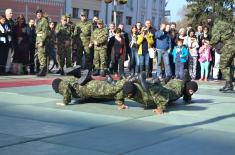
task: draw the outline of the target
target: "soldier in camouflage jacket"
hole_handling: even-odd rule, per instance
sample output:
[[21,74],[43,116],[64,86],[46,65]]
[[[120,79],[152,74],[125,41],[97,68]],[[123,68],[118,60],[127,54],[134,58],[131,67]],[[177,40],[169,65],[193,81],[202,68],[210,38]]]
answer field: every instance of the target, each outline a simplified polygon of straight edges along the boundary
[[97,23],[98,27],[92,34],[91,39],[91,43],[89,46],[89,47],[93,47],[91,46],[94,45],[94,58],[93,63],[95,67],[95,70],[93,74],[94,76],[99,75],[99,70],[101,76],[105,76],[105,71],[107,68],[107,47],[108,35],[108,31],[105,27],[104,29],[104,24],[102,20],[98,20]]
[[235,49],[234,45],[235,39],[235,28],[233,23],[230,23],[226,21],[216,21],[212,29],[212,37],[211,42],[214,46],[216,43],[223,42],[224,45],[220,52],[222,52],[220,60],[220,68],[223,76],[226,81],[226,83],[224,87],[219,90],[223,92],[233,91],[232,76],[234,75],[231,75],[230,68],[234,62],[235,58]]

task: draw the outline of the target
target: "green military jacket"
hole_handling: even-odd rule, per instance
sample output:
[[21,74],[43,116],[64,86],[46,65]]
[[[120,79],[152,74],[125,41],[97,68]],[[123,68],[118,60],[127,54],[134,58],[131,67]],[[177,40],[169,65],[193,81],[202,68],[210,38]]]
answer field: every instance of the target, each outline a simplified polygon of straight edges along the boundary
[[143,90],[140,84],[136,83],[135,84],[137,88],[137,92],[136,93],[132,99],[133,100],[142,104],[147,105],[145,106],[150,106],[154,105],[160,107],[164,110],[165,110],[166,106],[169,102],[174,101],[178,99],[183,96],[184,84],[185,83],[181,80],[170,80],[166,85],[158,84],[148,84],[149,90],[146,92]]
[[96,47],[107,46],[108,38],[108,29],[104,28],[101,29],[97,28],[93,31],[91,38],[91,42],[93,42],[93,44],[96,40],[97,44],[97,45],[94,46]]
[[49,33],[49,27],[47,19],[44,17],[43,17],[37,21],[36,30],[36,36],[37,34],[36,39],[36,44],[42,43],[45,44],[47,38]]
[[56,26],[56,31],[55,29],[56,33],[56,36],[58,44],[59,43],[64,43],[66,41],[70,41],[71,39],[71,35],[70,26],[68,24],[62,25],[61,23]]
[[93,80],[90,81],[86,84],[82,86],[77,83],[78,79],[73,77],[74,78],[70,78],[61,82],[59,86],[59,91],[62,96],[63,94],[64,99],[64,103],[67,104],[70,102],[72,97],[79,97],[85,99],[93,98],[100,99],[115,99],[115,103],[119,105],[123,104],[124,102],[123,86],[125,82],[125,80],[120,80],[114,85],[110,84],[105,81]]
[[77,23],[75,27],[73,36],[77,38],[79,39],[77,40],[80,40],[83,45],[84,46],[88,46],[91,40],[91,35],[93,30],[93,26],[91,21],[81,21]]

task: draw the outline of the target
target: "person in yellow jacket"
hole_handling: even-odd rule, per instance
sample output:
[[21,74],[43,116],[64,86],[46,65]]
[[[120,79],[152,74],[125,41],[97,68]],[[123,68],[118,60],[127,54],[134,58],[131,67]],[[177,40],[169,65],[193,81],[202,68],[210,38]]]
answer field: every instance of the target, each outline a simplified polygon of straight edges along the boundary
[[154,44],[154,35],[149,31],[148,30],[146,27],[143,27],[140,34],[139,34],[137,38],[138,52],[140,63],[140,72],[145,71],[146,71],[147,75],[150,75],[148,74],[149,72],[149,54],[148,49],[153,48]]

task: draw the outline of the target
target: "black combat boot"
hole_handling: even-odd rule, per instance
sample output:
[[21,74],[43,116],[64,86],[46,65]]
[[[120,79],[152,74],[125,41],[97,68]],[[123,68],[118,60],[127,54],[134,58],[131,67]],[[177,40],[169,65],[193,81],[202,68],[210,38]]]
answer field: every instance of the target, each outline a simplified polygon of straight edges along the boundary
[[139,74],[138,79],[138,80],[141,85],[143,89],[143,90],[147,92],[148,90],[148,86],[146,80],[146,72],[143,72]]
[[99,75],[99,71],[100,70],[96,69],[94,70],[92,75],[94,76],[98,76]]
[[65,75],[64,70],[65,69],[61,68],[61,72],[60,73],[61,75]]
[[218,90],[224,92],[233,91],[233,86],[232,81],[226,81],[225,86],[222,88]]
[[37,75],[39,77],[46,76],[47,72],[47,71],[46,67],[45,67],[41,69]]
[[100,76],[105,77],[106,75],[105,70],[101,69],[100,72]]

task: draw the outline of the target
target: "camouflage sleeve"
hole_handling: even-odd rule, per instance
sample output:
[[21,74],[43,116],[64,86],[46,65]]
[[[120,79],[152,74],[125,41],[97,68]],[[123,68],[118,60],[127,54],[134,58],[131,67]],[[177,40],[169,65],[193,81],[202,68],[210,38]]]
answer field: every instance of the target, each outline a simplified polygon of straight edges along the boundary
[[49,28],[47,20],[44,18],[43,17],[42,22],[41,27],[42,25],[41,30],[42,36],[41,37],[41,41],[44,42],[45,42],[49,32],[48,29],[49,31],[48,26]]
[[94,30],[91,35],[91,39],[90,42],[93,43],[94,43],[96,32]]
[[124,104],[124,95],[122,90],[119,92],[114,96],[115,102],[117,105],[121,105]]
[[98,44],[98,45],[103,44],[106,42],[107,42],[108,38],[108,31],[109,30],[105,29],[102,31],[103,32],[98,35],[100,36],[96,38],[98,39],[96,40]]
[[169,97],[166,91],[163,96],[163,94],[158,94],[157,92],[157,94],[151,91],[150,92],[151,96],[152,95],[154,102],[157,106],[158,107],[159,107],[163,110],[167,109],[166,108],[166,106],[169,101]]
[[115,86],[119,91],[114,97],[115,101],[115,102],[117,105],[121,105],[124,104],[124,99],[125,97],[123,93],[123,85],[124,85],[126,81],[124,80],[121,80],[117,81],[117,82]]

